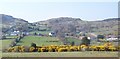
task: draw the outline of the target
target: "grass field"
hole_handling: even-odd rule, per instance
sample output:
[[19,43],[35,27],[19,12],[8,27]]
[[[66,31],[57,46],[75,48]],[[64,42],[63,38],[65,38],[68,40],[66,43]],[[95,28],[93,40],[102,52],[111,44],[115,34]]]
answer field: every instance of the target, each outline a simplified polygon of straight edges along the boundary
[[8,38],[14,39],[18,37],[19,36],[6,36],[6,38],[7,38],[10,39]]
[[[54,37],[47,37],[33,36],[26,36],[22,39],[21,40],[18,44],[17,42],[17,45],[21,45],[30,46],[31,43],[36,43],[36,45],[40,46],[45,45],[43,46],[52,45],[59,45],[63,44],[58,38]],[[51,41],[55,41],[56,42],[51,42]]]
[[13,53],[15,52],[11,53],[3,53],[2,56],[5,57],[118,57],[118,52],[106,52],[100,51],[102,52],[92,51],[87,52],[89,51],[86,51],[82,52],[36,52],[32,53],[34,52],[30,53],[32,52],[28,53]]
[[46,34],[50,34],[48,33],[52,31],[33,31],[31,32],[30,33],[30,34],[34,34],[35,32],[37,33]]
[[[1,54],[3,55],[0,55],[0,56],[5,57],[118,57],[118,52],[113,52],[99,51],[101,52],[95,51],[82,51],[78,52],[26,52],[22,53],[18,52],[5,52]],[[17,43],[17,45],[21,45],[30,46],[32,42],[33,43],[36,43],[38,47],[39,46],[45,45],[43,46],[50,45],[62,45],[63,44],[58,38],[54,37],[48,37],[34,36],[26,36],[22,39],[21,40],[21,41]],[[0,40],[0,42],[4,43],[2,45],[1,47],[0,45],[0,48],[2,48],[2,46],[7,47],[5,46],[9,46],[9,45],[12,41],[12,39],[8,39],[10,40]],[[76,43],[74,44],[79,44],[80,42],[81,41],[76,39],[70,38],[66,38],[66,40],[70,42],[74,41]]]
[[9,44],[12,44],[10,43],[14,40],[12,39],[6,39],[4,40],[0,40],[0,41],[2,45],[0,45],[0,50],[3,48],[8,48]]
[[2,51],[0,51],[0,59],[2,56]]
[[70,43],[74,42],[75,44],[76,45],[80,45],[81,41],[77,39],[73,38],[66,38],[65,40]]

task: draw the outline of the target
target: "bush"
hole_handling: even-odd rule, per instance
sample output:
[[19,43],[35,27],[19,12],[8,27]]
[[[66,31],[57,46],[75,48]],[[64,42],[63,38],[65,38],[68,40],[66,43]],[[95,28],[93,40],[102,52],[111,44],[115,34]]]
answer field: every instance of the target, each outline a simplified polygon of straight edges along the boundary
[[71,45],[74,46],[75,44],[74,40],[73,42],[72,40]]
[[31,43],[31,47],[32,47],[36,48],[36,44],[35,43]]
[[97,35],[97,38],[100,39],[104,39],[105,38],[104,35]]
[[89,45],[90,44],[90,40],[86,37],[85,37],[81,39],[83,40],[82,41],[81,45]]

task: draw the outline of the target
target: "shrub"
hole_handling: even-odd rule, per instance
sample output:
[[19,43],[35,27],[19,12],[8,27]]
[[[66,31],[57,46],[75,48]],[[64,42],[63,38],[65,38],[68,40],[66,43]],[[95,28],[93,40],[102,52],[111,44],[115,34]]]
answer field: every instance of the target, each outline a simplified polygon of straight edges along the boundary
[[35,43],[31,43],[31,47],[32,47],[36,48],[36,44]]
[[87,45],[87,47],[90,43],[90,40],[86,37],[84,37],[83,36],[81,45]]
[[30,47],[29,50],[31,52],[35,52],[35,48],[34,47]]

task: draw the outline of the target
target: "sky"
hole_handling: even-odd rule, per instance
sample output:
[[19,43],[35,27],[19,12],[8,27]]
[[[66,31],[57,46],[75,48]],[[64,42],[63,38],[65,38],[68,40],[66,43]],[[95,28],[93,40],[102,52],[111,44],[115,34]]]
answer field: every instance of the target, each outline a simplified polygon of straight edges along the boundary
[[102,19],[113,18],[117,18],[118,16],[118,1],[120,0],[96,0],[98,1],[94,0],[83,0],[85,1],[79,0],[50,0],[52,1],[48,0],[0,0],[0,14],[3,14],[10,15],[16,18],[21,18],[30,22],[34,22],[41,21],[53,18],[64,17],[68,17],[79,18],[83,20],[89,21],[104,20]]

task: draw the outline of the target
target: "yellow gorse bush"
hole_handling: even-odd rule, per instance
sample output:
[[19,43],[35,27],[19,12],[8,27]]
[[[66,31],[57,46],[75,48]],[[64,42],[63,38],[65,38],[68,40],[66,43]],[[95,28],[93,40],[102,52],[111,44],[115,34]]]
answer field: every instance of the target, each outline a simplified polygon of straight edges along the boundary
[[[86,51],[116,51],[120,50],[120,46],[115,46],[110,43],[106,43],[103,45],[97,45],[99,46],[95,45],[88,46],[84,45],[75,46],[67,45],[58,45],[60,46],[55,45],[43,46],[37,46],[36,48],[34,47],[29,47],[29,52],[68,52],[79,51],[83,51],[81,50]],[[23,46],[16,46],[8,48],[8,52],[26,52],[25,49],[25,47]]]

